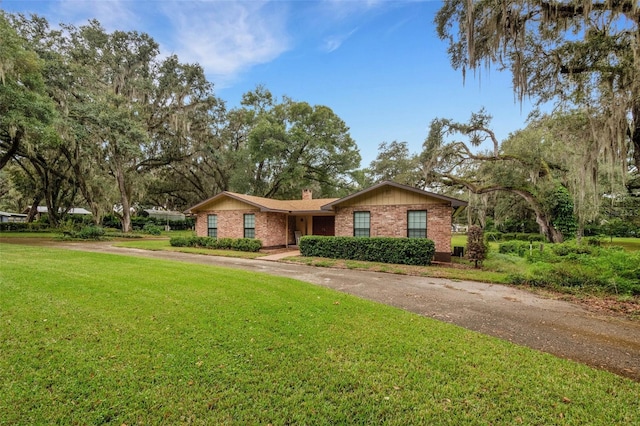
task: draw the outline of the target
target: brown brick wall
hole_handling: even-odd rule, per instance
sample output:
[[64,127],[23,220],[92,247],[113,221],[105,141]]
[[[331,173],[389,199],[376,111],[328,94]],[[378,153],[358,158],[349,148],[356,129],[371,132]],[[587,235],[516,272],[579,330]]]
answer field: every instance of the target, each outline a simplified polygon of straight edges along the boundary
[[195,227],[197,236],[207,236],[207,216],[215,213],[218,217],[218,238],[243,238],[244,234],[244,214],[250,213],[255,214],[255,234],[256,238],[261,240],[264,247],[280,246],[285,244],[286,215],[280,213],[262,212],[251,210],[216,210],[210,211],[199,212],[196,219],[196,225]]
[[371,215],[371,226],[370,233],[371,237],[407,237],[407,211],[412,210],[427,210],[427,237],[435,242],[436,253],[451,253],[451,207],[446,205],[424,205],[396,205],[374,206],[358,206],[339,208],[336,212],[335,236],[353,236],[353,212],[358,211],[369,211]]
[[280,246],[285,245],[286,219],[286,215],[282,213],[275,213],[270,212],[266,213],[256,213],[256,237],[262,241],[264,247]]

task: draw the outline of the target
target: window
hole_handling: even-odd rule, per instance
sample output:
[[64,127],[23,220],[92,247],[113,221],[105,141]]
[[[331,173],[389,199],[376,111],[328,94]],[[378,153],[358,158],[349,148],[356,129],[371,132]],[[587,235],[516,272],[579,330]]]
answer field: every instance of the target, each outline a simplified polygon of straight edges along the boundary
[[354,212],[354,237],[370,237],[370,212]]
[[217,238],[217,215],[213,214],[215,215],[208,215],[207,219],[208,221],[208,236],[210,237]]
[[410,238],[427,238],[427,210],[422,210],[420,211],[407,211],[407,236]]
[[244,214],[244,238],[255,238],[255,214]]

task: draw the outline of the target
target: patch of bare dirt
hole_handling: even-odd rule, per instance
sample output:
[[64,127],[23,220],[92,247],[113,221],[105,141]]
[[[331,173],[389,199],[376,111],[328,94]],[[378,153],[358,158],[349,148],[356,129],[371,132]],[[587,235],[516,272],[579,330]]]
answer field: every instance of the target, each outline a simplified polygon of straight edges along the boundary
[[624,299],[612,297],[585,297],[587,298],[571,297],[570,301],[577,303],[592,311],[605,314],[625,316],[624,317],[640,321],[640,297],[636,297],[629,299]]

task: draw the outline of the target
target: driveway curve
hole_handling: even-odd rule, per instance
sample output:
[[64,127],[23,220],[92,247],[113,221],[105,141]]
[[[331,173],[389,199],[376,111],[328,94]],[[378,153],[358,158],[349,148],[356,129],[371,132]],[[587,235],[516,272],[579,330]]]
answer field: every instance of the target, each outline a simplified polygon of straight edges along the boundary
[[[583,363],[640,381],[640,322],[594,313],[570,302],[547,299],[516,288],[494,284],[353,270],[323,268],[291,263],[198,255],[175,252],[145,250],[115,247],[108,243],[66,243],[52,242],[45,245],[69,249],[126,255],[234,268],[297,279],[396,307],[568,359]],[[29,244],[24,239],[20,244]]]

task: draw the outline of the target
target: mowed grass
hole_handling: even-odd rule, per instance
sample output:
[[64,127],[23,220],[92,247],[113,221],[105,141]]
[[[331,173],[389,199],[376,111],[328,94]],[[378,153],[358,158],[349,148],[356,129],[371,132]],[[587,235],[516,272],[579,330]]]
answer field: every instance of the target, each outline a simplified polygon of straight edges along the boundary
[[123,241],[112,244],[117,247],[135,248],[140,249],[154,251],[171,251],[187,253],[208,255],[215,256],[249,258],[257,258],[265,256],[265,253],[257,252],[245,252],[229,250],[216,250],[204,248],[188,247],[174,247],[170,245],[170,239],[141,239],[143,240],[127,241]]
[[0,244],[0,424],[353,424],[603,424],[637,424],[640,420],[640,383],[410,313],[290,279],[190,264],[101,254]]

